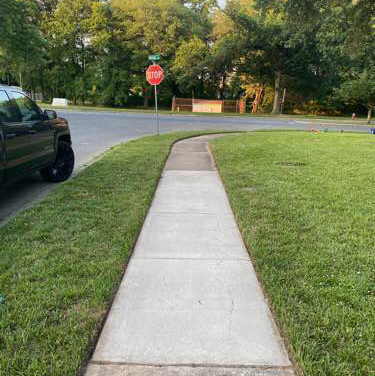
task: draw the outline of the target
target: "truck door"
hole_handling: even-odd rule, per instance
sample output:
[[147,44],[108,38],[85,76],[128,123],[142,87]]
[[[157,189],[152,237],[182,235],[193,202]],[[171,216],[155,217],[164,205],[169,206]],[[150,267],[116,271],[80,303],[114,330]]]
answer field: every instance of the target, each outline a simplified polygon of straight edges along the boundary
[[47,119],[37,105],[29,98],[25,94],[16,91],[12,91],[11,94],[16,103],[22,118],[22,122],[27,126],[29,137],[30,149],[32,156],[32,162],[34,168],[45,165],[53,161],[54,157],[54,139],[54,131],[52,125],[52,120]]
[[[4,182],[5,178],[5,147],[2,129],[2,121],[0,120],[0,187],[3,182]],[[1,119],[1,103],[0,105],[0,117]]]
[[19,120],[21,120],[17,109],[4,90],[0,90],[0,115],[2,139],[3,141],[2,147],[3,153],[2,152],[3,168],[5,163],[5,171],[3,170],[6,180],[10,180],[23,174],[32,169],[32,159],[29,148],[29,140],[28,127]]
[[3,182],[4,182],[5,178],[5,141],[3,131],[3,122],[7,120],[11,115],[6,105],[8,99],[7,99],[5,91],[0,91],[0,187]]

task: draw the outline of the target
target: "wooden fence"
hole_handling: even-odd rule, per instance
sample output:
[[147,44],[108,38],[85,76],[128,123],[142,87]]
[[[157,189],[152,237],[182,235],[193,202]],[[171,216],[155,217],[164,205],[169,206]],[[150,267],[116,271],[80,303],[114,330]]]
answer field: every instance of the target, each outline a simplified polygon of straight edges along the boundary
[[172,111],[181,112],[194,112],[217,113],[246,113],[246,103],[244,99],[236,100],[212,100],[202,99],[180,98],[173,97],[172,104]]

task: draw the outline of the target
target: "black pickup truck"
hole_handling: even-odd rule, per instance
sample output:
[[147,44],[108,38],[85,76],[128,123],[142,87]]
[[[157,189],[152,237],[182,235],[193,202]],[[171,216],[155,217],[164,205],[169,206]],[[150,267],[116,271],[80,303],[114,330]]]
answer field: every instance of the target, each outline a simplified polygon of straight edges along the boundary
[[71,144],[71,137],[68,124],[66,120],[58,117],[54,111],[48,110],[42,111],[27,95],[17,88],[0,85],[0,186],[36,171],[40,171],[42,177],[51,182],[59,182],[69,179],[74,167],[74,155]]

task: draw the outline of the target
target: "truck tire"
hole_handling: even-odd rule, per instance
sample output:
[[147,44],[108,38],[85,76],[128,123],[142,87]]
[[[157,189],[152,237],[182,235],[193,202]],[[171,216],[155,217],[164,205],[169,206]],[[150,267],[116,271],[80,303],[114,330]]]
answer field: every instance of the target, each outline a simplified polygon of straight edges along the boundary
[[71,175],[73,171],[75,158],[73,150],[70,144],[64,141],[58,141],[58,148],[56,158],[52,165],[40,170],[41,176],[46,180],[52,182],[62,182],[68,179]]

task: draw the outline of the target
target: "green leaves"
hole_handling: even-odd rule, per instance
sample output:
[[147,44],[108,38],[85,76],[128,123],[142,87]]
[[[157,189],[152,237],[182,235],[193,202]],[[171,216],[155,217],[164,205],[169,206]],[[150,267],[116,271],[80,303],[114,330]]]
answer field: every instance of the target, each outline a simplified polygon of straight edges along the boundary
[[367,107],[369,104],[373,106],[375,103],[375,65],[368,68],[357,74],[353,74],[352,77],[348,78],[341,86],[337,91],[338,95],[344,99],[349,101],[354,100],[359,101]]
[[368,123],[372,122],[371,121],[372,111],[375,106],[375,65],[371,65],[360,72],[354,73],[347,77],[347,78],[335,92],[336,97],[348,102],[358,103],[362,105],[367,108],[368,112]]
[[[249,84],[276,86],[274,111],[278,108],[280,89],[287,88],[288,110],[318,108],[340,110],[343,97],[331,95],[338,87],[367,70],[375,60],[375,3],[370,0],[274,0],[227,0],[224,11],[217,7],[217,0],[118,0],[108,1],[86,0],[0,0],[0,81],[19,84],[21,73],[24,89],[34,92],[42,92],[46,100],[56,96],[67,97],[71,100],[113,106],[147,106],[148,94],[145,74],[150,54],[159,53],[166,77],[160,88],[162,106],[169,106],[173,95],[190,97],[193,90],[196,97],[207,98],[229,98],[242,96]],[[308,105],[313,100],[317,107]],[[272,100],[272,93],[265,93]]]
[[35,25],[32,19],[33,10],[28,2],[19,0],[1,0],[0,5],[0,73],[10,73],[9,71],[14,70],[19,72],[24,65],[28,63],[37,64],[40,60],[40,52],[43,47],[43,39],[39,30]]
[[187,85],[191,91],[199,80],[204,80],[207,69],[206,67],[210,53],[209,48],[206,43],[196,36],[193,36],[190,40],[183,42],[176,52],[176,56],[173,64],[172,69],[176,76],[177,81],[182,85]]

